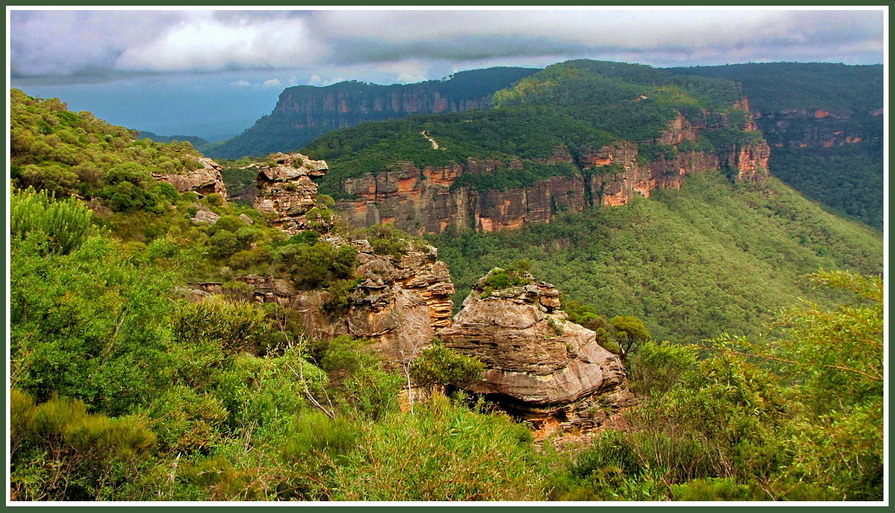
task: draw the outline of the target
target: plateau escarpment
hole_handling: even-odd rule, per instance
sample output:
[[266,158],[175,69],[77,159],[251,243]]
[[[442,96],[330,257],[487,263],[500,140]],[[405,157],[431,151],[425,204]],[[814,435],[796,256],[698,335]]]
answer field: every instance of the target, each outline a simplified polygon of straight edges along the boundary
[[498,68],[458,72],[446,80],[436,80],[410,84],[381,85],[358,82],[342,82],[324,87],[308,86],[296,86],[283,90],[271,114],[260,119],[241,135],[222,143],[207,146],[204,152],[216,158],[237,158],[247,155],[265,155],[272,152],[290,151],[301,147],[319,135],[335,129],[354,126],[362,122],[406,117],[410,115],[457,112],[489,107],[494,91],[508,86],[515,81],[537,70],[526,68]]
[[804,194],[848,216],[853,217],[879,229],[883,227],[883,128],[884,124],[883,91],[884,70],[881,65],[857,66],[823,63],[769,63],[673,69],[669,71],[681,74],[724,77],[741,83],[743,91],[752,101],[752,112],[759,127],[772,149],[770,169],[773,174]]
[[524,165],[520,159],[505,160],[468,158],[466,162],[440,166],[417,166],[405,162],[396,169],[342,179],[340,186],[347,198],[339,201],[337,206],[355,225],[366,226],[381,223],[392,223],[404,230],[421,234],[441,233],[451,227],[489,231],[518,228],[532,222],[549,222],[558,213],[602,205],[615,206],[627,204],[634,195],[646,197],[655,189],[680,188],[685,176],[703,172],[725,172],[738,181],[758,181],[766,174],[770,151],[748,115],[737,133],[739,139],[720,142],[718,150],[706,144],[707,130],[730,131],[730,122],[724,117],[713,125],[704,117],[693,123],[679,113],[657,139],[642,144],[626,141],[617,141],[594,150],[583,151],[573,158],[566,146],[558,146],[551,157],[539,160],[546,164],[566,163],[576,171],[554,176],[544,176],[527,186],[503,188],[476,185],[487,182],[487,177],[519,171]]

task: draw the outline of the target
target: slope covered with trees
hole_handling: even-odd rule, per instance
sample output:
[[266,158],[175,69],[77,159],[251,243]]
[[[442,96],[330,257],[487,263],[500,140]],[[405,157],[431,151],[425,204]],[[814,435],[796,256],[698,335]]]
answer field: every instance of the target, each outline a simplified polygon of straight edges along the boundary
[[772,146],[771,172],[807,196],[820,202],[839,213],[859,220],[879,229],[883,227],[883,69],[881,65],[853,66],[825,63],[752,63],[709,67],[672,68],[667,71],[684,76],[705,76],[726,78],[742,84],[744,94],[748,96],[759,126]]
[[[678,149],[659,147],[655,143],[679,113],[706,128],[699,142],[687,141],[690,146],[681,150],[722,151],[735,144],[760,139],[757,133],[744,131],[746,116],[737,102],[743,97],[737,85],[727,80],[699,77],[680,77],[650,66],[596,61],[571,61],[551,66],[520,80],[514,86],[494,92],[493,109],[435,116],[416,116],[387,122],[369,123],[329,133],[316,139],[301,150],[315,158],[326,159],[331,170],[323,182],[323,188],[329,195],[340,196],[340,180],[395,169],[405,162],[418,166],[441,166],[466,162],[468,158],[497,160],[507,163],[517,158],[528,165],[549,160],[559,151],[568,151],[575,163],[583,155],[593,153],[612,141],[627,140],[643,143],[643,159],[647,161],[662,151],[673,153]],[[555,168],[542,167],[541,172],[526,178],[526,184],[559,174]],[[487,179],[473,179],[474,183],[487,187]],[[438,141],[436,149],[426,137]]]
[[655,337],[680,342],[694,342],[728,333],[755,334],[761,324],[781,308],[808,296],[824,303],[831,299],[818,294],[799,278],[818,269],[847,269],[864,273],[880,273],[882,268],[882,239],[869,228],[832,216],[774,179],[755,185],[733,185],[721,176],[702,175],[689,177],[680,191],[660,191],[648,200],[639,200],[628,206],[592,209],[576,214],[568,214],[551,223],[493,233],[447,232],[431,238],[450,267],[458,290],[455,297],[460,301],[478,277],[495,265],[522,259],[530,260],[536,273],[552,283],[560,284],[569,297],[612,315],[632,315],[643,319]]

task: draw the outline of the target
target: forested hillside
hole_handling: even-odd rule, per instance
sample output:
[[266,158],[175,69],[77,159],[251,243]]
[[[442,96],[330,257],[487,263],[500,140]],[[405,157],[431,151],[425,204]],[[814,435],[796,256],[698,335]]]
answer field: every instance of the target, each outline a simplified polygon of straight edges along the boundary
[[447,232],[431,238],[450,267],[457,287],[456,300],[460,302],[476,279],[491,267],[524,259],[529,261],[537,274],[558,285],[573,299],[612,315],[632,315],[643,319],[655,337],[682,343],[694,343],[726,333],[754,335],[781,309],[807,297],[828,305],[832,298],[815,290],[800,277],[820,269],[842,269],[875,274],[882,271],[882,240],[871,229],[829,214],[773,178],[762,184],[734,185],[721,176],[704,174],[687,178],[681,190],[662,191],[622,208],[600,208],[567,214],[550,223],[494,233]]
[[[737,103],[742,98],[739,88],[730,81],[699,77],[679,77],[649,66],[595,61],[572,61],[551,66],[522,80],[513,87],[495,92],[495,109],[436,116],[417,116],[385,123],[370,123],[329,133],[315,140],[301,151],[328,161],[332,170],[322,182],[323,191],[336,197],[343,195],[342,186],[344,179],[398,169],[404,162],[418,167],[463,164],[470,159],[501,161],[492,177],[480,176],[463,178],[483,191],[492,188],[510,189],[514,182],[501,183],[501,168],[509,167],[514,158],[521,160],[526,171],[524,180],[516,170],[509,173],[525,184],[531,184],[570,170],[541,165],[565,151],[579,168],[590,167],[585,158],[613,141],[626,140],[642,143],[642,162],[652,162],[663,156],[671,160],[680,152],[726,152],[735,146],[762,140],[758,133],[747,131],[747,115]],[[659,141],[669,125],[680,113],[705,130],[698,137],[665,145]],[[595,168],[594,173],[614,171]],[[437,142],[437,149],[427,137]]]
[[689,76],[723,77],[742,84],[744,94],[748,96],[759,127],[772,146],[771,172],[807,196],[828,206],[838,213],[857,219],[881,230],[883,225],[883,69],[882,65],[862,66],[822,63],[765,63],[668,69],[673,73]]

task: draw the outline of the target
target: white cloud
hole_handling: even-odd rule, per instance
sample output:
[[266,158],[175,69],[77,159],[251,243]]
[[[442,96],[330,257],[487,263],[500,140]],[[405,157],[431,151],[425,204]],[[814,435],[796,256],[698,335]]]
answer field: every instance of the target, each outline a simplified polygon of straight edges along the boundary
[[231,85],[238,87],[250,87],[251,83],[245,80],[237,80],[239,81],[232,82]]
[[272,78],[267,80],[262,83],[262,87],[267,88],[277,87],[281,87],[282,86],[282,82],[278,79],[276,78]]
[[883,11],[781,10],[634,9],[476,10],[369,10],[349,9],[328,11],[198,11],[194,10],[146,11],[13,10],[11,16],[11,56],[13,76],[127,73],[215,72],[239,70],[279,70],[297,75],[287,83],[325,84],[348,78],[409,82],[431,78],[430,73],[495,65],[540,66],[573,58],[621,59],[655,65],[664,65],[798,59],[819,61],[882,62]]
[[288,19],[266,19],[253,23],[234,23],[208,16],[200,16],[168,32],[158,39],[130,47],[122,53],[115,65],[121,69],[139,71],[214,71],[230,69],[247,69],[284,68],[311,63],[326,55],[326,49],[311,36],[302,20]]

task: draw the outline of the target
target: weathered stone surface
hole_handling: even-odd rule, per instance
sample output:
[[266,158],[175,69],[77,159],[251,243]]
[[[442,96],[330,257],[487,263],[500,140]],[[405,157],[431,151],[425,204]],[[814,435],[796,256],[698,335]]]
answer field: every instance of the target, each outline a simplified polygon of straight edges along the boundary
[[249,275],[242,279],[254,287],[254,299],[261,302],[275,302],[299,313],[304,327],[311,336],[329,338],[345,334],[372,339],[374,348],[385,354],[388,361],[396,364],[411,359],[423,348],[430,344],[438,327],[450,326],[453,303],[451,299],[454,289],[447,266],[437,259],[437,252],[434,247],[423,244],[414,245],[401,257],[375,254],[367,240],[348,241],[330,238],[330,242],[339,245],[350,244],[358,251],[357,260],[359,264],[356,273],[360,283],[350,292],[348,311],[328,314],[325,305],[332,295],[326,290],[299,291],[287,280]]
[[196,224],[204,224],[211,225],[215,224],[220,217],[219,215],[213,212],[205,210],[198,210],[194,216],[191,221]]
[[616,409],[631,403],[633,397],[628,389],[626,372],[618,356],[599,346],[594,332],[571,322],[560,308],[559,293],[552,285],[535,281],[531,276],[528,284],[486,294],[481,281],[471,292],[451,326],[439,330],[438,334],[448,347],[467,355],[478,357],[486,366],[484,381],[472,387],[473,391],[487,394],[510,410],[529,418],[535,419],[555,416],[567,421],[595,425],[594,408],[596,403]]
[[245,214],[241,214],[237,217],[246,224],[250,225],[254,224],[254,222],[250,217]]
[[183,174],[159,174],[153,173],[152,175],[156,180],[169,183],[175,187],[179,192],[193,191],[203,195],[214,193],[220,194],[225,200],[227,197],[227,192],[221,176],[222,167],[212,160],[206,157],[189,157],[198,161],[203,167]]
[[321,177],[328,171],[325,161],[316,161],[298,153],[286,154],[279,153],[270,156],[267,163],[260,165],[256,185],[257,191],[253,206],[258,211],[276,215],[271,224],[290,234],[294,234],[309,227],[308,220],[305,215],[316,205],[317,186],[311,179]]

